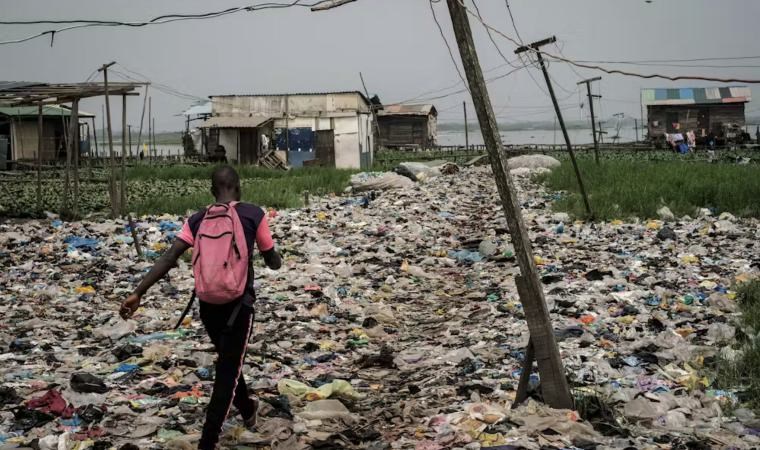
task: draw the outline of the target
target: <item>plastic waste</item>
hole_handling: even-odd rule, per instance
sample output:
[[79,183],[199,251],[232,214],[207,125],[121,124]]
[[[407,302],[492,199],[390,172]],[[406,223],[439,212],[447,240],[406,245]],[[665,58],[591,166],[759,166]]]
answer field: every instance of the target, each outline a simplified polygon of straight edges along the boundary
[[283,379],[278,382],[277,387],[279,393],[285,395],[290,395],[310,401],[321,400],[333,397],[338,397],[353,400],[357,400],[365,397],[354,390],[350,383],[344,380],[334,380],[317,388],[313,388],[306,384],[293,380]]

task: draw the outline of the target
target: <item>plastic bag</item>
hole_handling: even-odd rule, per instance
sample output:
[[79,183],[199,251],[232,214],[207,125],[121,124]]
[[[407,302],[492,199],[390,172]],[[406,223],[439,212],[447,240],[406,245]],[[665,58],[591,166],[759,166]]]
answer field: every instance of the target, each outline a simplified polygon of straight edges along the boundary
[[290,395],[310,401],[322,400],[332,397],[339,397],[353,400],[357,400],[365,397],[354,390],[350,383],[344,380],[337,379],[318,388],[314,388],[306,384],[295,380],[287,379],[283,379],[278,382],[277,386],[279,394]]

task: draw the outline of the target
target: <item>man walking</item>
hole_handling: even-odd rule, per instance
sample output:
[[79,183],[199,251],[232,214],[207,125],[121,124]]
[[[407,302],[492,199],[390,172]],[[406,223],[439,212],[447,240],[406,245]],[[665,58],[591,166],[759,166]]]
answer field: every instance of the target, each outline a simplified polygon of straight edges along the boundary
[[259,401],[250,398],[242,371],[248,341],[251,333],[254,311],[253,269],[250,263],[254,245],[258,248],[269,268],[276,270],[281,267],[281,258],[275,249],[264,211],[257,206],[240,202],[241,193],[239,176],[231,166],[222,166],[214,171],[212,178],[212,190],[216,203],[190,217],[170,249],[158,260],[133,293],[121,304],[120,315],[127,320],[139,308],[142,296],[175,266],[177,259],[189,248],[193,247],[193,268],[197,295],[200,300],[200,317],[217,353],[215,381],[199,445],[199,450],[213,450],[218,442],[222,427],[232,405],[236,406],[248,427],[255,427]]

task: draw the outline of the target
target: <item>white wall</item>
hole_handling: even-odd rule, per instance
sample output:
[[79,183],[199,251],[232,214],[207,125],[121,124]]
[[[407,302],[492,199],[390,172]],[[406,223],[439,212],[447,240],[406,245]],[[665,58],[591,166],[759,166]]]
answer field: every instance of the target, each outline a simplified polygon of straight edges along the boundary
[[212,97],[212,110],[214,115],[225,116],[247,115],[251,113],[275,116],[282,116],[287,112],[291,115],[317,115],[335,112],[353,112],[357,111],[368,112],[369,108],[359,93],[339,93],[331,94],[255,96],[232,96]]

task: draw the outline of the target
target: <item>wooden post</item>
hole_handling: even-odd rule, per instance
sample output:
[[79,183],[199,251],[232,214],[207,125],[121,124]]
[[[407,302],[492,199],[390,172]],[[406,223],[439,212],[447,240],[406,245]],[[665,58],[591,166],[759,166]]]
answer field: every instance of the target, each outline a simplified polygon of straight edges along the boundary
[[93,132],[93,139],[95,142],[95,151],[96,157],[100,158],[99,157],[100,155],[96,127],[95,119],[93,116],[92,120]]
[[155,157],[157,154],[157,146],[155,134],[156,132],[156,128],[155,117],[153,117],[152,122],[153,120],[152,127],[152,133],[153,151]]
[[561,409],[570,409],[573,405],[562,362],[558,350],[544,297],[542,285],[535,266],[531,245],[521,213],[520,204],[514,184],[508,170],[507,157],[503,149],[497,124],[474,43],[466,9],[460,0],[447,0],[448,6],[462,61],[467,77],[474,105],[476,110],[508,226],[525,287],[525,294],[520,296],[534,348],[540,374],[544,399],[550,407]]
[[132,159],[133,155],[132,139],[132,135],[131,130],[132,126],[131,125],[127,125],[128,133],[127,133],[129,154],[128,152],[128,154],[130,159]]
[[116,63],[112,62],[104,65],[98,70],[103,72],[104,78],[105,100],[105,105],[107,128],[110,163],[110,169],[109,188],[111,203],[111,214],[113,218],[119,217],[120,213],[119,196],[117,192],[116,181],[116,174],[115,157],[113,145],[113,140],[111,116],[107,69]]
[[126,133],[127,129],[127,96],[122,94],[122,143],[121,166],[121,174],[120,199],[121,213],[127,212],[126,173],[126,163],[127,141],[127,137]]
[[136,225],[133,220],[131,215],[128,215],[128,223],[130,227],[134,245],[135,247],[138,258],[142,258],[142,251],[140,246],[139,241],[138,235],[136,229]]
[[531,50],[535,51],[546,82],[550,96],[552,100],[556,115],[556,119],[559,123],[562,130],[567,149],[573,166],[588,218],[592,218],[592,212],[579,168],[575,156],[569,136],[558,101],[541,52],[539,47],[556,42],[556,37],[552,36],[551,38],[518,48],[514,53],[519,54]]
[[37,184],[36,199],[38,211],[40,213],[44,210],[42,203],[42,179],[41,175],[43,140],[43,106],[40,102],[38,106],[38,139],[37,162]]
[[286,159],[289,163],[289,153],[290,149],[289,134],[289,97],[287,94],[285,97],[286,104],[285,106],[285,110],[286,118],[285,116],[286,126]]
[[92,141],[90,133],[90,125],[91,124],[87,123],[87,141],[89,142],[88,153],[87,163],[88,175],[88,181],[93,182],[94,179],[92,167],[93,163],[93,156]]
[[464,122],[465,128],[465,147],[466,151],[469,151],[469,138],[468,121],[466,103],[466,101],[463,101]]
[[365,95],[369,103],[370,111],[373,118],[375,136],[378,138],[374,142],[374,148],[370,150],[373,152],[373,158],[375,150],[378,148],[381,140],[380,137],[380,129],[378,120],[376,107],[372,103],[362,74],[360,71],[359,75],[364,89]]
[[634,125],[636,136],[636,143],[640,142],[639,141],[638,123],[638,119],[634,118]]
[[577,83],[578,85],[582,84],[586,84],[590,111],[591,117],[593,138],[595,155],[595,160],[596,164],[600,164],[599,151],[599,142],[597,138],[593,98],[601,98],[601,96],[592,95],[591,88],[591,84],[592,82],[601,80],[601,76],[589,79]]
[[152,162],[152,98],[148,97],[148,141],[147,145],[148,149],[148,155],[145,155],[148,157],[149,163]]
[[79,215],[79,170],[80,140],[79,113],[79,99],[73,99],[70,121],[71,130],[70,137],[71,146],[73,151],[74,182],[74,199],[73,216],[78,219]]
[[146,83],[145,88],[144,100],[141,114],[141,118],[139,130],[137,143],[136,156],[139,160],[139,155],[142,150],[143,127],[145,116],[146,106],[148,99],[148,92],[149,84]]

